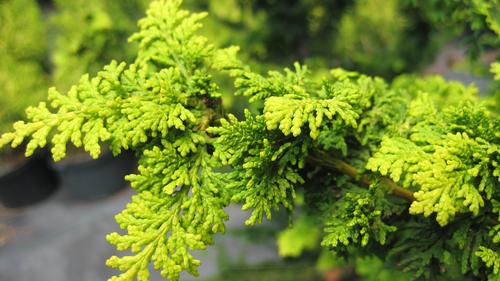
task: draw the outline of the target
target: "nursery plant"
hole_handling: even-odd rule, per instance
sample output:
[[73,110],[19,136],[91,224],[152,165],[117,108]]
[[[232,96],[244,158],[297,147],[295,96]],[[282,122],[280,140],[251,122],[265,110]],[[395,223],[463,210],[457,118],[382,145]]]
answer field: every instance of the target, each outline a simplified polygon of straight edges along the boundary
[[[36,2],[31,0],[7,0],[0,2],[0,58],[1,62],[0,67],[0,133],[6,132],[14,121],[22,118],[25,108],[31,105],[36,105],[44,96],[46,91],[48,76],[45,70],[44,63],[47,50],[46,37],[46,28],[41,19],[41,12]],[[22,17],[16,16],[22,13]]]
[[[390,83],[379,78],[337,68],[330,71],[312,70],[296,62],[292,68],[260,74],[237,58],[238,47],[217,48],[198,32],[205,13],[191,13],[180,8],[181,0],[153,0],[147,12],[147,16],[139,21],[139,31],[129,38],[140,45],[135,60],[130,64],[113,61],[95,76],[84,75],[66,94],[50,88],[47,101],[26,110],[27,120],[14,123],[13,131],[0,136],[0,146],[17,146],[27,140],[26,155],[30,157],[37,149],[50,145],[54,160],[65,158],[67,143],[84,148],[93,158],[98,158],[104,145],[116,154],[132,149],[140,158],[139,173],[127,176],[136,193],[115,220],[125,233],[111,233],[106,238],[120,250],[132,252],[121,257],[112,256],[106,264],[123,272],[109,280],[149,280],[151,263],[167,280],[178,280],[183,270],[197,276],[200,262],[193,253],[211,246],[215,234],[224,232],[228,215],[224,208],[232,203],[240,203],[249,214],[246,225],[250,226],[272,218],[274,210],[285,209],[293,217],[308,216],[304,221],[296,224],[304,232],[303,224],[317,236],[317,241],[303,234],[297,244],[307,249],[319,241],[324,250],[339,257],[376,258],[381,267],[403,272],[416,280],[500,280],[500,236],[498,220],[500,215],[500,123],[497,113],[479,99],[476,88],[434,77],[422,79],[406,75]],[[218,79],[223,74],[234,80],[235,94],[245,96],[259,108],[256,112],[245,111],[244,119],[225,113],[221,105],[221,90]],[[300,194],[304,199],[301,214],[293,214]],[[284,253],[296,253],[303,249],[284,249]],[[496,80],[500,76],[495,64]]]
[[[11,123],[24,117],[25,108],[31,105],[35,105],[44,98],[48,84],[48,78],[46,58],[47,54],[46,36],[47,32],[46,26],[42,20],[42,14],[35,0],[6,0],[0,2],[0,134],[7,132],[11,127]],[[0,150],[0,204],[10,207],[23,207],[41,201],[54,192],[57,186],[55,176],[48,167],[46,157],[41,153],[31,159],[25,159],[22,154],[22,150]]]
[[136,30],[136,20],[143,16],[149,0],[118,0],[100,1],[96,0],[86,1],[76,0],[72,1],[54,0],[54,10],[50,12],[49,26],[54,34],[53,39],[54,43],[51,58],[54,64],[53,77],[55,85],[62,89],[67,90],[72,85],[76,83],[82,74],[89,73],[93,76],[112,59],[128,62],[132,61],[136,52],[136,46],[132,44],[126,44],[128,36]]

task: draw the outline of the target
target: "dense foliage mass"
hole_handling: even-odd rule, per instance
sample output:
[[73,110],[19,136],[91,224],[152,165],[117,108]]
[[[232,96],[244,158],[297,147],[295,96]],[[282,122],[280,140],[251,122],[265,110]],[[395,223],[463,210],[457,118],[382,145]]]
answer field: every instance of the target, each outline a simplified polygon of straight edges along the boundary
[[[435,77],[422,78],[402,76],[389,83],[382,79],[340,69],[313,71],[298,63],[281,71],[271,71],[264,75],[254,71],[237,58],[238,47],[217,48],[198,33],[204,13],[191,13],[180,9],[181,0],[155,0],[150,5],[146,17],[139,21],[139,31],[129,39],[139,44],[137,56],[132,64],[112,62],[94,77],[85,74],[66,94],[50,88],[48,101],[27,109],[27,120],[16,122],[13,131],[0,136],[0,146],[18,146],[27,141],[27,156],[50,143],[54,160],[65,158],[67,143],[83,148],[95,158],[99,157],[103,145],[118,154],[125,150],[134,150],[140,158],[139,173],[127,177],[137,194],[116,219],[125,234],[111,233],[106,238],[121,251],[129,250],[133,253],[122,257],[112,256],[106,264],[123,272],[109,280],[149,280],[149,264],[170,280],[178,280],[183,270],[195,275],[200,262],[191,254],[213,243],[214,234],[224,232],[227,215],[224,208],[231,203],[240,203],[250,214],[245,224],[253,225],[272,218],[274,210],[284,209],[297,219],[295,231],[282,232],[279,239],[283,255],[298,255],[304,249],[314,248],[319,243],[338,258],[355,257],[372,260],[381,268],[406,272],[410,278],[422,280],[500,280],[500,196],[498,191],[500,178],[500,120],[490,104],[480,101],[477,88]],[[221,89],[216,78],[222,75],[232,78],[238,95],[247,96],[259,109],[256,115],[247,110],[243,119],[224,113],[221,107]],[[298,196],[305,198],[301,214],[294,214]],[[491,67],[499,80],[498,63]],[[302,235],[309,228],[312,236]]]

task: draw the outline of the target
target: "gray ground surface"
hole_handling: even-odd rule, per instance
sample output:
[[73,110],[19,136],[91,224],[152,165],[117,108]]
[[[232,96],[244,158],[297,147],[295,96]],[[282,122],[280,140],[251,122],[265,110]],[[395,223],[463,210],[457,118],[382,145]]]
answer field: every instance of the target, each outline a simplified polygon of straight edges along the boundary
[[[116,253],[113,247],[106,242],[104,238],[107,233],[118,230],[113,218],[125,205],[129,201],[132,191],[127,189],[106,199],[92,202],[76,202],[72,200],[61,190],[46,201],[38,205],[16,212],[0,209],[0,281],[94,281],[105,280],[116,272],[105,266],[105,260],[110,256]],[[217,267],[218,249],[225,248],[230,259],[239,259],[243,257],[247,263],[258,263],[277,258],[275,247],[272,243],[263,243],[259,244],[251,243],[236,235],[231,235],[231,230],[240,229],[246,217],[236,205],[228,208],[231,218],[228,224],[229,234],[216,237],[216,246],[205,252],[196,254],[201,258],[203,264],[200,269],[201,277],[208,277],[217,273]],[[152,274],[151,281],[162,280],[158,274]],[[180,280],[193,280],[191,276],[186,275]]]

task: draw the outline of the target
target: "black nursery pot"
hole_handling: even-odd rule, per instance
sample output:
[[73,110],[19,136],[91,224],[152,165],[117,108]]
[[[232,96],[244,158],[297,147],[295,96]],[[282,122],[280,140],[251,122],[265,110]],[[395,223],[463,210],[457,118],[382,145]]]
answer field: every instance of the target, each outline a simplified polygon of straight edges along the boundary
[[126,187],[125,176],[133,172],[136,166],[137,161],[132,152],[124,152],[115,158],[110,152],[105,154],[96,160],[88,159],[84,161],[65,163],[58,163],[54,164],[59,173],[62,188],[66,190],[72,198],[79,200],[92,200],[104,198]]
[[48,161],[48,156],[44,153],[40,153],[28,159],[22,164],[14,168],[9,172],[0,176],[0,200],[6,207],[15,208],[23,207],[37,203],[47,198],[57,190],[58,186],[58,181],[56,173],[52,170]]

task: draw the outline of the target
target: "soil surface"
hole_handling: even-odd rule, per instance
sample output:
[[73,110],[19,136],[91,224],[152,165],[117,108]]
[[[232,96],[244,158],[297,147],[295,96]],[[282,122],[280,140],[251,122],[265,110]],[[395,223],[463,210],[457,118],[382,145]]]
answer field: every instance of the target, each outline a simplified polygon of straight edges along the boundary
[[[28,280],[45,281],[89,281],[106,280],[117,272],[105,266],[106,258],[117,254],[114,248],[105,241],[105,234],[115,231],[120,231],[113,218],[129,201],[133,191],[129,188],[104,200],[82,203],[76,203],[61,189],[57,194],[41,204],[22,210],[10,210],[0,207],[0,281],[24,281]],[[227,223],[228,229],[226,235],[219,235],[215,238],[216,243],[206,251],[196,253],[203,263],[200,269],[201,278],[195,278],[185,274],[180,280],[201,280],[217,274],[219,266],[217,261],[220,255],[220,248],[225,249],[223,254],[233,260],[240,260],[244,258],[246,263],[255,264],[278,259],[274,239],[264,242],[249,241],[240,235],[236,234],[242,227],[248,215],[240,211],[238,206],[230,206],[227,210],[231,218]],[[151,281],[164,281],[156,271],[151,276]]]

